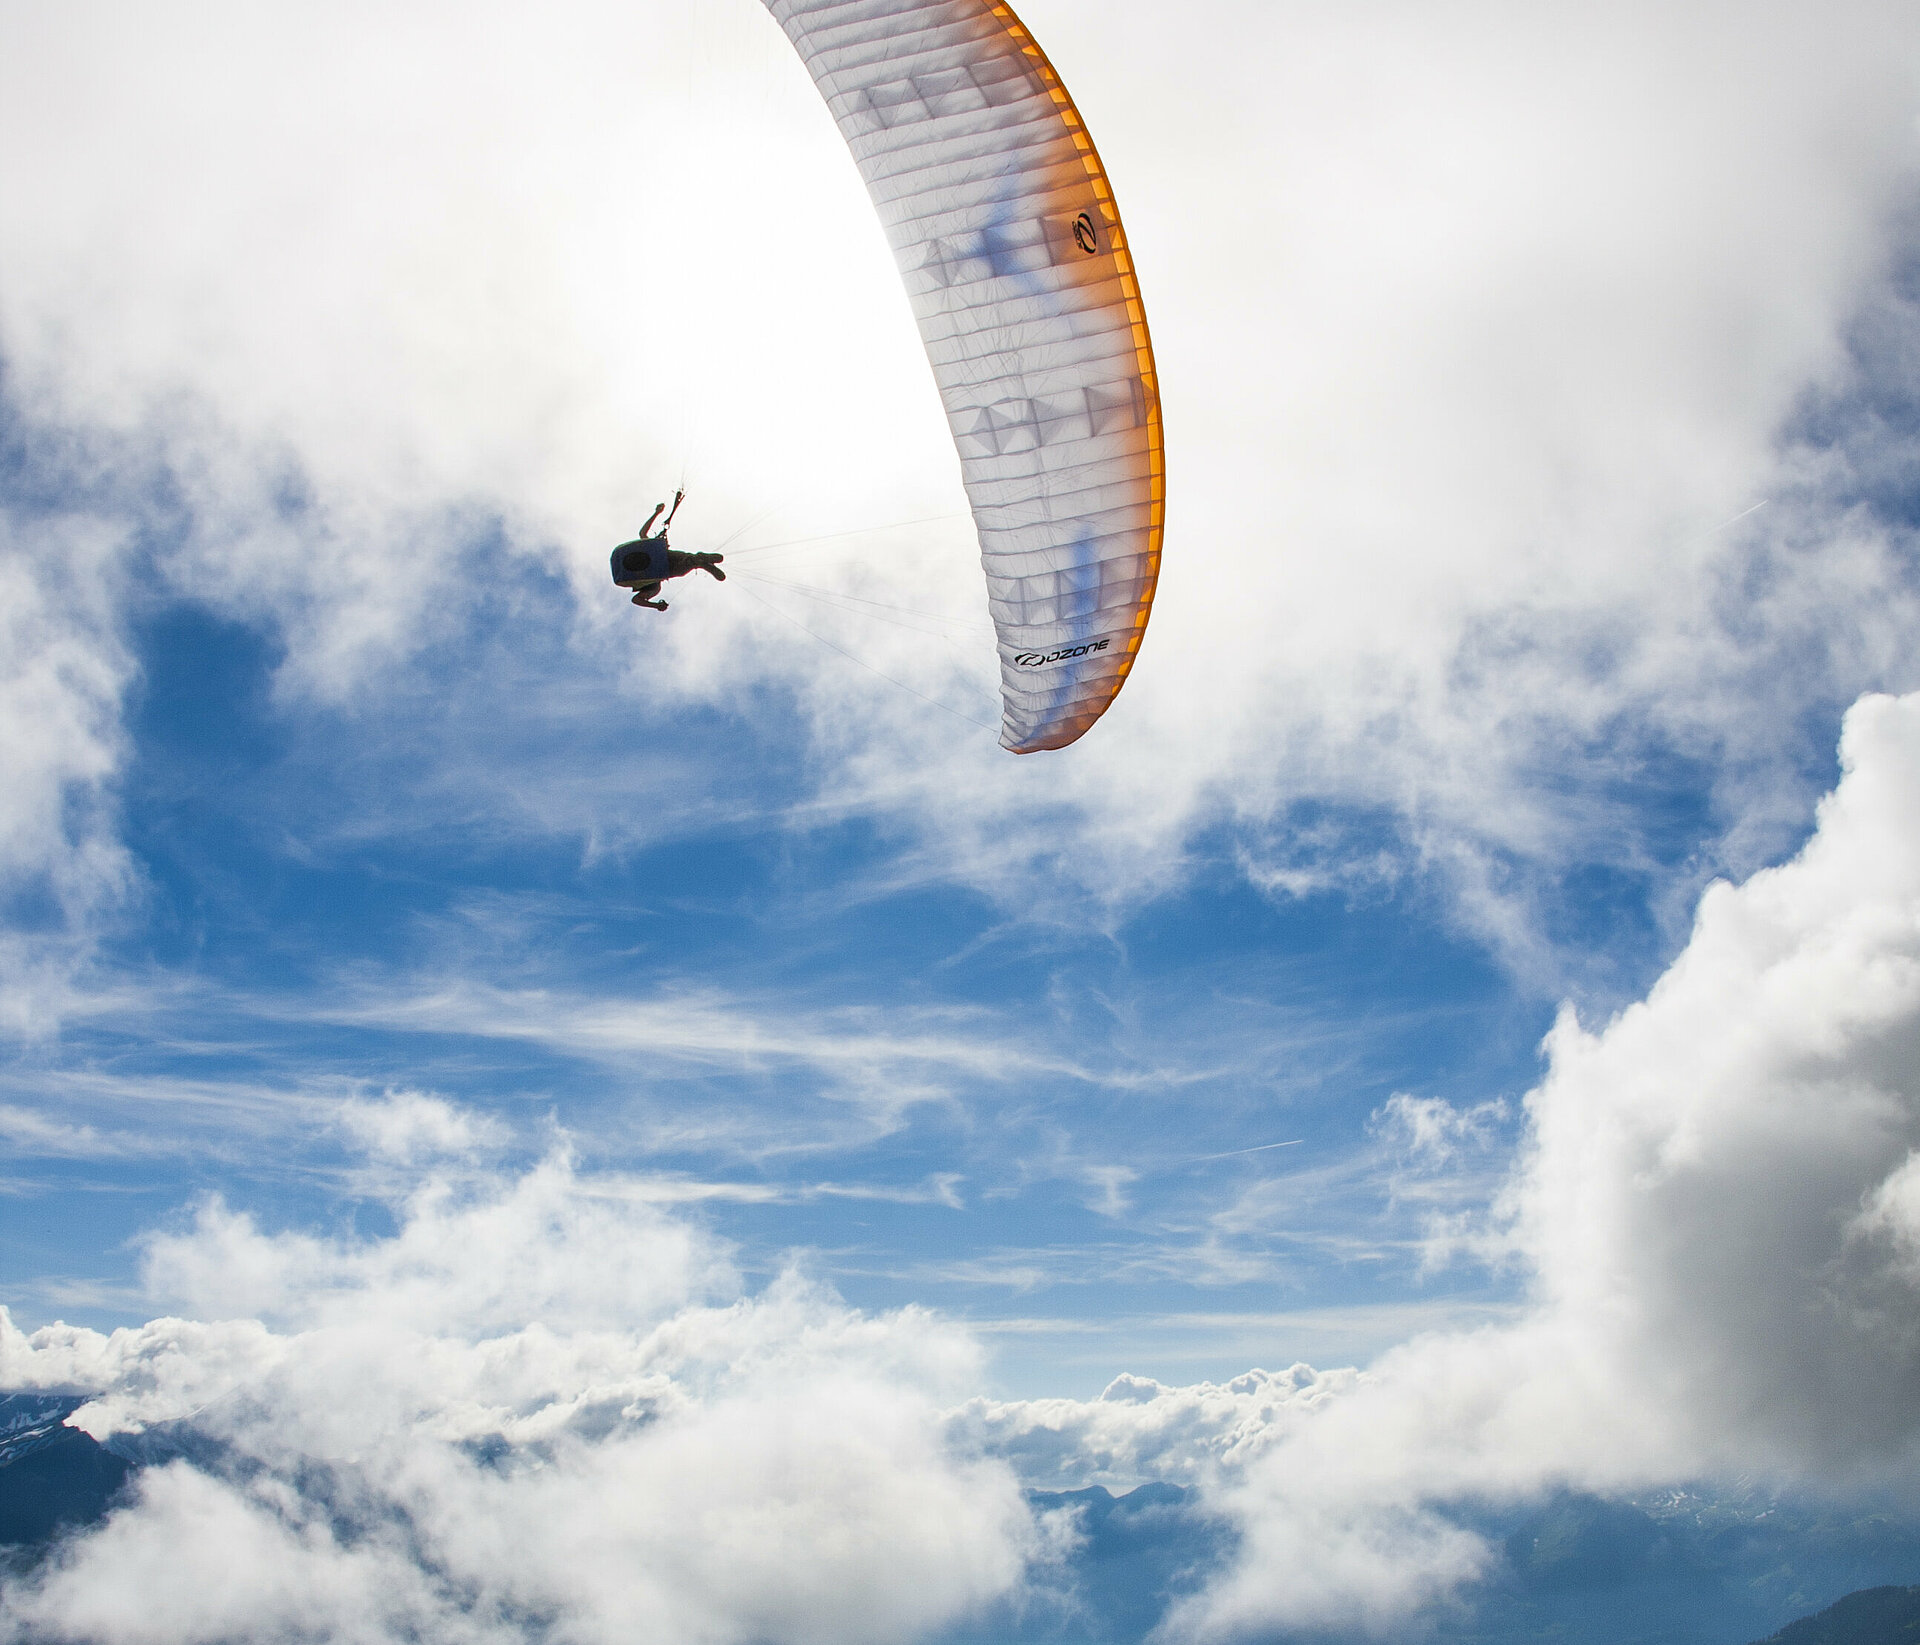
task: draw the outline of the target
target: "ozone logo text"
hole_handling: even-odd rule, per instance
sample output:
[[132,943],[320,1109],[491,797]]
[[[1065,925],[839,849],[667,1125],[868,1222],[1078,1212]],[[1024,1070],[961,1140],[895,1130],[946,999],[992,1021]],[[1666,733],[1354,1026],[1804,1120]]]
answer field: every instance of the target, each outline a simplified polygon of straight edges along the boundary
[[1077,646],[1044,653],[1038,652],[1025,652],[1017,654],[1012,659],[1016,666],[1024,668],[1040,668],[1055,663],[1105,651],[1111,642],[1108,638]]

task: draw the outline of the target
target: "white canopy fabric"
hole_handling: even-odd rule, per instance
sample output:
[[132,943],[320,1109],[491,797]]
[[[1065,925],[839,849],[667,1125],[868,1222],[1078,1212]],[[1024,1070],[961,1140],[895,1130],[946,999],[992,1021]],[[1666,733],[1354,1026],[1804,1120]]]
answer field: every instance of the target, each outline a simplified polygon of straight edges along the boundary
[[1150,334],[1112,189],[1084,123],[1051,64],[1008,6],[987,0],[764,0],[806,63],[858,165],[895,252],[953,433],[979,538],[1002,667],[1004,747],[1023,754],[1073,743],[1098,719],[1123,685],[1145,634],[1158,574],[1164,519],[1162,418]]

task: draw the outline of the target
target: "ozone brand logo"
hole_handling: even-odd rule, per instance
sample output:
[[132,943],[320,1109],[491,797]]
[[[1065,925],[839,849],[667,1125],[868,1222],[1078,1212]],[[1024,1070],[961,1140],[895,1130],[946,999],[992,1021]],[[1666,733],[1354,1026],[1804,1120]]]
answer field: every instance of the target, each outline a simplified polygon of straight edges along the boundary
[[1099,251],[1098,235],[1096,226],[1089,212],[1083,211],[1073,221],[1073,236],[1082,251],[1088,255],[1094,255]]
[[1026,652],[1016,654],[1013,660],[1017,667],[1038,668],[1062,661],[1076,658],[1092,653],[1104,652],[1110,645],[1110,640],[1103,639],[1074,647],[1066,648],[1046,653]]

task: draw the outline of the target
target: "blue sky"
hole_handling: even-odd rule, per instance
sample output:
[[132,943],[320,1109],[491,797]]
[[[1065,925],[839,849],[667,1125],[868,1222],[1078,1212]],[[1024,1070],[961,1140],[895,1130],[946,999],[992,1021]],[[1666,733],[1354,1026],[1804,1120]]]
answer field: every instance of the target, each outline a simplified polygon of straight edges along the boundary
[[[132,992],[23,1053],[8,1083],[40,1112],[115,1139],[105,1159],[45,1162],[6,1206],[18,1318],[139,1319],[133,1236],[197,1194],[213,1191],[275,1223],[338,1216],[343,1137],[325,1118],[330,1099],[427,1090],[501,1119],[531,1151],[560,1126],[593,1166],[658,1174],[766,1277],[796,1254],[861,1306],[930,1302],[997,1330],[1005,1384],[1027,1393],[1096,1393],[1116,1367],[1186,1381],[1267,1360],[1365,1357],[1416,1324],[1502,1305],[1510,1283],[1420,1271],[1419,1207],[1391,1204],[1396,1155],[1375,1121],[1394,1092],[1510,1106],[1535,1078],[1552,1002],[1522,993],[1420,893],[1264,895],[1235,870],[1230,834],[1196,844],[1180,891],[1125,908],[1023,921],[980,893],[901,871],[902,847],[868,817],[810,815],[787,716],[708,713],[683,726],[587,707],[575,746],[541,749],[556,728],[519,713],[519,682],[567,671],[554,592],[532,581],[499,594],[506,613],[423,659],[406,695],[345,714],[291,710],[273,701],[274,646],[256,632],[176,602],[141,613],[120,829],[143,877],[138,908],[103,955]],[[538,832],[447,779],[480,742],[527,750],[493,781],[546,783],[560,808],[607,808],[630,837],[608,850],[577,831]],[[707,818],[646,820],[657,769],[711,768],[718,752],[743,775],[703,787]],[[586,671],[562,688],[591,706],[615,697],[618,680]]]
[[[599,1640],[644,1617],[661,1640],[902,1639],[1057,1607],[1082,1525],[1021,1492],[1178,1484],[1220,1535],[1220,1566],[1163,1619],[1168,1642],[1396,1630],[1490,1580],[1501,1530],[1559,1502],[1746,1483],[1851,1506],[1910,1502],[1916,1473],[1920,956],[1920,576],[1913,403],[1920,37],[1903,7],[1577,6],[1209,3],[1178,27],[1145,0],[1036,0],[1023,8],[1097,131],[1135,242],[1165,385],[1172,480],[1162,597],[1135,677],[1082,744],[1019,760],[995,748],[992,651],[953,453],[893,269],[845,151],[787,44],[755,4],[135,8],[100,1],[56,14],[0,6],[0,151],[41,157],[0,199],[0,980],[7,1056],[0,1077],[0,1382],[85,1396],[88,1433],[201,1436],[0,1623],[107,1639],[228,1637],[340,1611],[369,1637],[509,1637],[532,1614]],[[733,576],[639,613],[605,583],[604,552],[682,482],[681,547],[724,546]],[[277,1575],[214,1603],[190,1578],[212,1522]],[[188,1573],[146,1612],[138,1572]]]

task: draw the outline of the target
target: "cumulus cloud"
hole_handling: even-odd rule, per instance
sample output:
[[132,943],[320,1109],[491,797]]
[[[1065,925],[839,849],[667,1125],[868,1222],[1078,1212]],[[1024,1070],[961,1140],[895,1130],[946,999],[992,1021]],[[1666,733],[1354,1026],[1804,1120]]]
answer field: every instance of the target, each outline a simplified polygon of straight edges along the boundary
[[404,1166],[444,1159],[462,1159],[501,1147],[508,1139],[508,1128],[499,1121],[463,1110],[445,1101],[419,1092],[388,1092],[382,1101],[349,1097],[338,1108],[338,1123],[373,1160]]
[[[1462,1508],[1567,1487],[1617,1493],[1695,1478],[1740,1477],[1839,1490],[1920,1485],[1920,696],[1862,700],[1846,719],[1842,782],[1820,807],[1818,831],[1793,860],[1704,894],[1690,942],[1646,998],[1594,1030],[1565,1011],[1549,1039],[1550,1072],[1526,1100],[1527,1135],[1511,1176],[1479,1221],[1476,1249],[1526,1269],[1531,1301],[1518,1322],[1416,1337],[1357,1373],[1293,1371],[1183,1389],[1122,1377],[1097,1401],[972,1402],[960,1417],[1041,1480],[1130,1482],[1147,1475],[1197,1483],[1239,1534],[1239,1556],[1219,1582],[1175,1609],[1168,1637],[1239,1637],[1292,1627],[1385,1627],[1488,1570],[1494,1551],[1463,1523]],[[1488,1117],[1402,1100],[1384,1116],[1417,1149],[1452,1149]]]
[[970,1442],[1015,1461],[1027,1481],[1041,1490],[1079,1489],[1094,1484],[1125,1491],[1149,1481],[1208,1486],[1245,1465],[1333,1399],[1353,1390],[1362,1374],[1352,1368],[1323,1372],[1301,1363],[1280,1374],[1255,1369],[1224,1384],[1202,1383],[1178,1388],[1128,1373],[1115,1378],[1095,1401],[1052,1398],[1009,1402],[977,1397],[953,1413],[950,1421]]
[[[971,1341],[919,1312],[863,1317],[793,1273],[745,1297],[721,1249],[691,1226],[666,1218],[622,1182],[584,1178],[557,1157],[522,1175],[454,1184],[430,1174],[395,1211],[391,1236],[326,1238],[268,1231],[213,1202],[146,1246],[146,1284],[202,1320],[169,1317],[107,1335],[58,1325],[27,1335],[0,1321],[0,1382],[88,1393],[72,1424],[151,1458],[126,1503],[6,1593],[4,1624],[13,1637],[172,1641],[300,1634],[346,1639],[522,1639],[531,1625],[556,1638],[698,1640],[899,1640],[964,1613],[1011,1588],[1039,1541],[1010,1469],[949,1442],[938,1413],[981,1374]],[[418,1100],[396,1106],[396,1127],[418,1120]]]
[[1659,1367],[1661,1401],[1694,1453],[1711,1462],[1833,1474],[1909,1470],[1919,1454],[1920,1345],[1913,1328],[1917,1296],[1899,1251],[1911,1234],[1906,1186],[1920,1133],[1920,833],[1920,697],[1866,699],[1850,713],[1842,743],[1843,781],[1821,807],[1818,832],[1792,863],[1706,892],[1689,945],[1647,998],[1594,1035],[1564,1014],[1549,1043],[1553,1074],[1530,1100],[1533,1147],[1508,1199],[1514,1236],[1537,1266],[1549,1316],[1606,1344],[1608,1372],[1625,1383],[1637,1366]]

